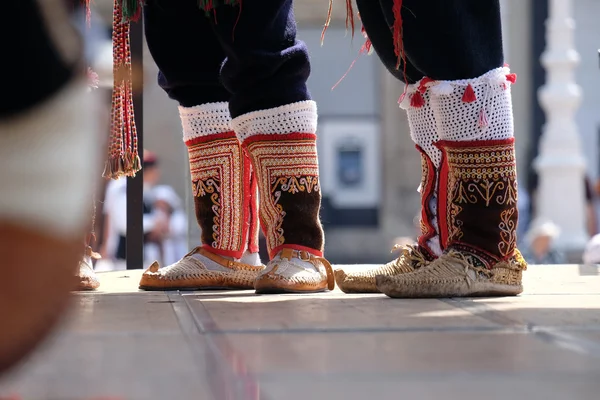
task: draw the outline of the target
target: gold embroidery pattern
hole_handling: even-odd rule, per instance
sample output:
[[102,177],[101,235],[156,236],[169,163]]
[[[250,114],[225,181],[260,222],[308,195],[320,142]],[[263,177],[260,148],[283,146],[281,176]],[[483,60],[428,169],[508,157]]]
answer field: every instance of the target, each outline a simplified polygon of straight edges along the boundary
[[[505,258],[512,254],[516,245],[516,216],[517,193],[516,164],[513,141],[508,142],[490,145],[483,142],[478,146],[452,147],[444,146],[447,176],[447,193],[446,216],[448,235],[448,244],[465,240],[470,244],[482,239],[473,237],[474,233],[463,231],[467,223],[471,230],[474,223],[479,225],[492,224],[498,230],[494,235],[498,244],[494,244],[495,249],[485,247],[486,252]],[[498,210],[497,213],[484,210]],[[487,232],[489,241],[491,233]]]
[[244,190],[243,151],[236,137],[215,140],[188,146],[193,195],[197,197],[210,196],[213,214],[212,239],[214,240],[210,244],[213,248],[228,251],[239,251],[244,248],[243,237],[243,229],[244,223],[243,218]]
[[501,213],[501,223],[499,224],[500,234],[500,242],[498,245],[498,249],[501,255],[504,257],[510,256],[516,247],[517,240],[516,231],[517,227],[515,222],[512,218],[515,212],[515,208],[509,208]]
[[282,227],[286,212],[280,200],[283,193],[296,194],[301,192],[312,193],[320,192],[316,141],[312,139],[281,139],[276,141],[261,141],[251,142],[248,146],[248,150],[253,162],[259,184],[260,199],[261,203],[260,210],[261,221],[264,230],[269,251],[285,243],[285,233]]

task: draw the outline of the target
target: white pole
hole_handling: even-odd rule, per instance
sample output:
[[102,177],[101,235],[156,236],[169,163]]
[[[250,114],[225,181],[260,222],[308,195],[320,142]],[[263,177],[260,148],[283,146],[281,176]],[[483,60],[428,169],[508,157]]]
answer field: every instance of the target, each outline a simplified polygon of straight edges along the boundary
[[575,118],[575,113],[581,102],[582,93],[574,78],[574,71],[579,62],[579,57],[574,44],[575,21],[572,17],[573,0],[549,0],[549,17],[546,23],[546,37],[547,47],[540,60],[547,73],[547,81],[538,94],[539,101],[546,114],[546,121],[540,141],[539,154],[534,164],[539,176],[539,182],[537,196],[537,217],[551,220],[561,228],[561,234],[556,243],[557,247],[566,251],[583,250],[587,240],[585,225],[585,194],[584,181],[586,164],[581,147],[581,143]]

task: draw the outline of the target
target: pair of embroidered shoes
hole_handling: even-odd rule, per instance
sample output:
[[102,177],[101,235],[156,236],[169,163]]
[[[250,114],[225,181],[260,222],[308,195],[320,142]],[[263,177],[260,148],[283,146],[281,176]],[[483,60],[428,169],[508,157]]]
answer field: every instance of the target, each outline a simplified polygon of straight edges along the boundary
[[332,267],[327,260],[321,257],[317,257],[307,252],[285,248],[281,251],[265,266],[261,264],[257,257],[247,257],[237,260],[218,255],[202,247],[194,249],[175,264],[161,268],[156,261],[143,273],[139,287],[144,290],[191,290],[214,289],[255,289],[257,293],[312,293],[333,290],[335,285]]
[[392,298],[432,298],[455,297],[500,296],[513,296],[522,293],[522,272],[526,269],[527,265],[520,252],[515,250],[514,255],[506,261],[497,262],[490,268],[486,268],[475,255],[455,250],[449,250],[436,259],[429,258],[428,253],[417,246],[405,246],[396,260],[382,266],[366,270],[347,272],[341,269],[335,270],[335,278],[338,286],[344,293],[383,293]]

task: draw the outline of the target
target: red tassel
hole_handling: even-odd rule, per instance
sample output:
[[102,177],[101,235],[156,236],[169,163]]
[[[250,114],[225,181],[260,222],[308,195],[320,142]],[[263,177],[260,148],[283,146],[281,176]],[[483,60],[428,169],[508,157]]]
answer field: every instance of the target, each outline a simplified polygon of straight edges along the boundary
[[506,77],[507,81],[512,82],[510,83],[515,84],[517,79],[517,74],[513,73],[509,73],[511,74],[507,74]]
[[410,103],[411,107],[418,108],[422,108],[425,104],[425,102],[420,92],[421,91],[416,91],[415,93],[411,95]]
[[427,89],[426,85],[431,82],[434,82],[434,79],[428,77],[424,77],[421,81],[417,90],[423,94],[425,93]]
[[469,84],[466,89],[464,94],[462,98],[462,101],[466,103],[471,103],[476,101],[476,96],[472,86]]

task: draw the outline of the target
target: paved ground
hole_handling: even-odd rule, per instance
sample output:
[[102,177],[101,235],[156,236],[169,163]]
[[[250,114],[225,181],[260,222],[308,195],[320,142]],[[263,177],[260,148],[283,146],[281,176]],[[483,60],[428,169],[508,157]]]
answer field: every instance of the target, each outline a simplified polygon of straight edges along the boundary
[[78,303],[71,319],[48,344],[17,371],[0,382],[0,393],[17,392],[27,399],[75,400],[98,395],[118,395],[128,400],[205,399],[227,400],[266,399],[390,399],[529,399],[600,399],[600,271],[598,267],[560,266],[531,266],[526,275],[526,293],[517,298],[425,300],[393,300],[381,295],[345,295],[339,291],[318,295],[256,295],[251,292],[187,292],[149,293],[136,291],[140,271],[102,273],[102,292],[75,295]]

